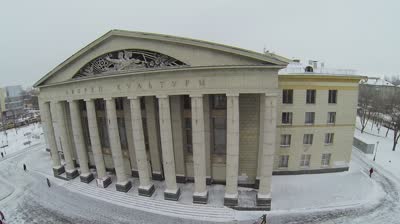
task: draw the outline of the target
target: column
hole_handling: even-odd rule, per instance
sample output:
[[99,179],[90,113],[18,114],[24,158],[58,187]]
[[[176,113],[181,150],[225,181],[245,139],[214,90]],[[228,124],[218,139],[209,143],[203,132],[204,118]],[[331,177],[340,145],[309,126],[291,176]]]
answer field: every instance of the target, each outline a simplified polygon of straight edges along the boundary
[[159,141],[159,137],[157,125],[157,113],[156,106],[155,97],[151,96],[146,96],[145,99],[146,120],[148,137],[151,163],[152,169],[152,178],[155,180],[164,180],[164,176],[162,170],[161,163],[160,148]]
[[58,134],[58,138],[59,144],[63,152],[66,164],[65,166],[67,179],[72,179],[78,176],[79,174],[75,166],[72,156],[72,149],[70,144],[70,140],[68,139],[68,135],[66,127],[66,115],[64,105],[64,101],[59,101],[54,103],[54,111],[56,115],[57,128]]
[[210,110],[210,95],[206,95],[203,97],[204,117],[204,125],[205,139],[206,159],[206,183],[207,185],[211,185],[212,181],[211,174],[211,129]]
[[256,189],[259,189],[259,184],[261,172],[262,153],[263,151],[264,133],[264,129],[265,101],[265,92],[264,94],[260,94],[260,107],[259,126],[259,138],[258,149],[257,172],[255,186]]
[[138,172],[138,170],[136,160],[135,150],[133,137],[132,130],[131,110],[130,106],[129,99],[124,99],[123,103],[124,103],[123,107],[124,111],[124,121],[128,145],[128,149],[130,158],[131,168],[131,175],[134,177],[139,177]]
[[91,146],[92,151],[97,173],[97,179],[96,179],[98,187],[106,188],[110,185],[112,181],[110,177],[106,173],[105,165],[102,150],[99,134],[98,127],[97,118],[94,101],[95,100],[89,99],[86,100],[86,105],[88,124],[90,138]]
[[194,178],[194,184],[193,203],[199,203],[206,204],[208,199],[208,193],[206,185],[206,155],[205,138],[204,119],[203,96],[201,95],[191,95],[192,126],[192,133],[193,141],[192,139],[193,149]]
[[238,180],[239,154],[239,94],[227,94],[227,130],[226,169],[226,184],[224,200],[224,205],[229,206],[236,206],[238,203],[238,192],[237,188]]
[[118,191],[124,192],[128,192],[132,186],[131,182],[129,181],[125,172],[124,165],[123,157],[120,140],[118,125],[117,120],[115,100],[114,98],[105,98],[106,104],[106,113],[108,125],[109,136],[110,144],[112,155],[114,166],[117,178],[116,189]]
[[67,101],[69,102],[72,128],[74,144],[77,151],[77,155],[79,160],[80,169],[81,175],[80,173],[80,178],[81,182],[88,183],[90,183],[94,178],[93,174],[90,172],[89,167],[88,156],[85,141],[84,143],[83,135],[81,115],[79,105],[79,101],[77,100],[70,100],[72,101]]
[[171,100],[171,118],[173,139],[174,151],[175,161],[176,181],[179,183],[186,183],[186,175],[184,151],[183,128],[183,112],[182,95],[177,95],[175,96],[170,96]]
[[61,161],[59,157],[54,130],[51,111],[50,110],[50,103],[48,102],[44,102],[40,104],[41,119],[44,133],[47,140],[48,146],[50,150],[52,161],[53,172],[54,176],[57,176],[65,172],[64,166],[61,165]]
[[140,103],[140,97],[129,97],[130,102],[131,120],[132,133],[136,158],[136,162],[137,166],[140,184],[138,189],[139,195],[146,196],[150,197],[154,192],[155,189],[153,184],[151,182],[151,173],[146,150],[143,129],[142,117]]
[[269,211],[271,207],[271,182],[272,176],[274,155],[275,151],[276,127],[277,93],[267,93],[265,97],[264,125],[263,146],[261,162],[259,191],[258,191],[256,203],[257,203],[257,206],[263,206]]
[[176,181],[175,166],[173,147],[172,134],[171,122],[170,105],[168,96],[157,96],[159,104],[159,113],[160,127],[161,139],[162,155],[164,168],[166,188],[164,192],[164,199],[169,200],[173,200],[178,201],[180,194],[180,190],[177,185]]

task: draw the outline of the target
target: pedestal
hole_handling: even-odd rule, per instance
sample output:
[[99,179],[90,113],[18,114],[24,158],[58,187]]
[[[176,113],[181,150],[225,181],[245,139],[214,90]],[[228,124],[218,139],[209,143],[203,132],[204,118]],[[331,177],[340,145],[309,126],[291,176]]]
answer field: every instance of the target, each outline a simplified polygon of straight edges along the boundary
[[238,204],[238,196],[237,194],[233,195],[231,195],[225,194],[224,201],[224,205],[230,207],[237,206]]
[[207,191],[200,193],[196,193],[196,191],[193,195],[193,203],[200,204],[207,204],[208,198],[208,191]]
[[125,193],[129,191],[131,189],[132,185],[131,181],[125,181],[127,182],[117,183],[116,186],[116,190],[121,192],[125,192]]
[[94,179],[94,175],[91,173],[87,173],[85,174],[81,174],[80,177],[81,182],[88,183],[89,183]]
[[96,179],[97,185],[99,187],[103,188],[107,188],[112,182],[111,178],[107,176],[105,177]]
[[181,194],[179,187],[177,190],[173,191],[165,190],[164,193],[164,199],[167,200],[178,201],[180,196],[180,192]]
[[270,211],[271,209],[271,197],[269,196],[262,196],[257,194],[256,201],[257,208],[258,207],[263,207],[264,209],[265,210]]
[[148,186],[139,186],[138,191],[139,195],[142,196],[151,197],[155,190],[154,185],[152,184]]
[[78,170],[74,169],[75,170],[67,170],[66,172],[66,176],[68,180],[74,179],[75,177],[79,176],[79,174]]
[[65,170],[64,166],[59,166],[57,167],[53,167],[53,172],[54,176],[57,176],[62,174],[66,171]]

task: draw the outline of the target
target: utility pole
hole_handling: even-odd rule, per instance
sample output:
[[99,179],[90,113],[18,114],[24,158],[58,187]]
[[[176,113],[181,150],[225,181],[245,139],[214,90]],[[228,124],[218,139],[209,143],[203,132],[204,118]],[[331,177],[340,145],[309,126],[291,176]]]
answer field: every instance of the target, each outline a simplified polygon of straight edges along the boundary
[[375,154],[373,160],[374,161],[375,161],[378,148],[379,142],[378,140],[376,144]]

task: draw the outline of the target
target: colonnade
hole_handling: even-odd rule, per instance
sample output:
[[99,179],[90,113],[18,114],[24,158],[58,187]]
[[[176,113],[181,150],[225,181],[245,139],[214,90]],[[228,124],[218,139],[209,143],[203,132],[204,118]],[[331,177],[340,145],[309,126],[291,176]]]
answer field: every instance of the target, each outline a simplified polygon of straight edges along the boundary
[[[40,105],[44,130],[51,153],[52,163],[54,175],[58,176],[65,172],[68,179],[72,179],[79,175],[78,171],[74,164],[72,151],[66,127],[66,115],[64,106],[68,102],[71,118],[73,142],[76,149],[80,167],[80,178],[82,182],[88,183],[94,179],[94,175],[90,172],[88,164],[88,151],[83,138],[83,132],[78,100],[68,100],[67,102],[63,101],[49,102],[42,101]],[[208,198],[207,181],[208,166],[206,157],[210,157],[209,148],[206,143],[209,138],[209,126],[205,125],[205,117],[204,94],[191,95],[193,161],[194,171],[194,184],[193,203],[207,203]],[[267,93],[263,98],[264,112],[263,145],[259,154],[261,158],[261,168],[259,176],[259,191],[257,197],[257,206],[270,206],[271,196],[271,184],[272,168],[275,149],[276,115],[277,93]],[[133,136],[126,136],[134,140],[127,144],[134,148],[134,162],[139,178],[139,195],[151,196],[155,189],[152,180],[152,174],[148,156],[146,150],[141,111],[140,96],[128,96],[130,113],[124,115],[130,119],[125,120],[125,124],[128,134]],[[236,206],[238,202],[239,141],[239,93],[227,94],[227,133],[226,156],[226,184],[224,200],[224,204],[228,206]],[[171,112],[170,95],[158,95],[159,123],[162,158],[157,159],[162,162],[166,188],[164,192],[164,198],[168,200],[179,200],[180,190],[176,180],[176,175]],[[110,146],[117,180],[116,185],[116,191],[127,192],[133,186],[124,169],[124,164],[118,127],[115,98],[104,98],[105,103]],[[97,174],[96,179],[99,187],[107,187],[111,182],[111,178],[107,175],[100,140],[95,108],[94,99],[81,99],[85,101],[91,147]],[[156,128],[157,123],[154,117],[147,117],[147,129]],[[62,166],[58,151],[63,151],[66,166]],[[149,144],[157,144],[154,136],[149,135]],[[150,157],[156,156],[150,152]]]

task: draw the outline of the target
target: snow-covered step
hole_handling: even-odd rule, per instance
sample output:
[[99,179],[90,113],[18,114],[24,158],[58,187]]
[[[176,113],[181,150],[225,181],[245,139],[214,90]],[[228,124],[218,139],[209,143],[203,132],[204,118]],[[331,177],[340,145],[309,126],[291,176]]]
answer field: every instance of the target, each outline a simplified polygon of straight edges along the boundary
[[204,205],[192,205],[182,204],[178,202],[153,199],[135,195],[103,189],[92,185],[89,185],[74,181],[70,181],[63,186],[68,189],[77,193],[83,194],[94,198],[127,207],[133,208],[150,212],[153,212],[165,215],[194,219],[221,221],[233,220],[235,215],[233,209],[216,207]]

